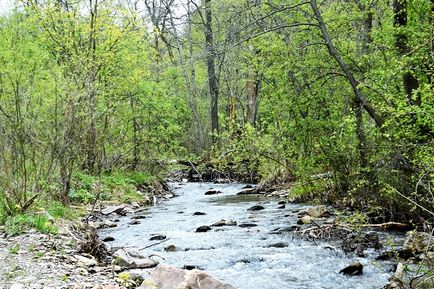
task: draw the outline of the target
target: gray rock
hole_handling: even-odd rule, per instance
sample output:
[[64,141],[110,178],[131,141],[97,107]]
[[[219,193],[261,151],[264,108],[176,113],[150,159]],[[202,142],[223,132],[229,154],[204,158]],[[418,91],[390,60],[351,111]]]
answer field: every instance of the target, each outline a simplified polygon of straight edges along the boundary
[[206,213],[202,212],[194,212],[193,215],[196,216],[202,215],[206,215]]
[[177,249],[175,245],[169,245],[165,247],[164,250],[164,251],[169,252],[175,252]]
[[331,215],[330,211],[328,210],[326,206],[323,205],[319,205],[321,206],[310,207],[306,210],[308,215],[314,218],[325,217],[327,217]]
[[166,236],[164,235],[157,235],[152,237],[148,240],[152,241],[165,240],[166,238]]
[[197,232],[207,232],[211,230],[212,229],[208,226],[201,226],[197,228],[196,231]]
[[73,257],[77,262],[80,265],[87,267],[92,267],[97,265],[97,260],[96,262],[95,258],[90,258],[79,255],[74,255]]
[[312,222],[313,218],[311,216],[307,215],[306,215],[302,217],[297,221],[297,224],[301,225],[306,224],[310,224]]
[[227,220],[223,219],[211,225],[213,227],[232,226],[236,226],[237,224],[237,222],[233,220]]
[[256,211],[263,210],[266,208],[260,205],[256,205],[254,206],[253,206],[247,209],[247,211]]
[[257,194],[257,192],[256,188],[246,188],[242,190],[237,193],[237,195],[242,195]]
[[219,281],[210,275],[202,271],[196,269],[190,270],[184,270],[166,265],[160,265],[151,273],[150,277],[145,280],[139,288],[140,289],[153,289],[157,288],[162,289],[236,289],[233,286]]
[[363,273],[363,266],[361,263],[357,262],[355,262],[344,268],[338,272],[341,274],[354,276],[355,275],[362,275]]
[[139,252],[135,250],[129,249],[121,249],[116,251],[113,255],[115,257],[114,262],[115,264],[125,268],[132,269],[142,269],[155,267],[159,263],[149,258],[144,256]]
[[121,205],[117,206],[111,206],[106,208],[101,211],[102,214],[107,216],[108,215],[115,213],[120,213],[124,210],[125,206],[124,205]]
[[256,227],[259,225],[252,223],[242,223],[244,224],[239,224],[239,227],[244,228],[249,228]]
[[209,191],[205,192],[205,195],[212,195],[221,194],[222,192],[218,190],[214,189],[210,189],[212,190],[207,190]]

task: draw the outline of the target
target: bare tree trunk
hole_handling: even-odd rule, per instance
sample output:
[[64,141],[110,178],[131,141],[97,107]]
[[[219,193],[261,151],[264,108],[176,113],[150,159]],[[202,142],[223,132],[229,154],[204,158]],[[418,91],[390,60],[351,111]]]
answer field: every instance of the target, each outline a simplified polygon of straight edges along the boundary
[[[179,57],[179,61],[183,72],[184,80],[186,88],[188,95],[188,103],[191,111],[194,124],[194,132],[196,144],[195,148],[200,153],[204,146],[203,128],[201,122],[199,114],[197,109],[196,96],[196,88],[195,71],[193,59],[193,50],[192,27],[191,11],[190,8],[191,1],[188,1],[187,6],[187,12],[188,22],[187,31],[189,50],[189,59],[188,68],[184,55],[182,44],[177,33],[172,11],[171,12],[170,7],[166,7],[169,11],[170,22],[176,42],[176,49],[178,53]],[[188,70],[189,68],[190,72],[189,76]]]
[[90,23],[89,46],[89,52],[91,56],[89,70],[88,75],[88,79],[86,79],[86,83],[88,100],[88,112],[87,117],[88,119],[86,152],[87,156],[85,164],[85,169],[90,173],[94,173],[95,169],[96,159],[96,132],[96,121],[95,117],[97,97],[96,84],[96,69],[95,65],[96,57],[96,47],[95,30],[97,15],[98,0],[89,0],[90,10],[90,17],[91,15]]
[[[215,70],[215,53],[213,40],[212,19],[211,4],[211,0],[204,0],[205,8],[205,31],[206,53],[207,70],[208,74],[208,79],[210,98],[210,107],[211,129],[214,135],[219,135],[218,110],[218,106],[219,90],[217,78]],[[213,137],[213,143],[215,143],[215,137]]]
[[333,44],[326,26],[324,22],[320,11],[317,5],[316,0],[311,0],[310,3],[312,9],[314,13],[324,40],[330,54],[335,60],[345,75],[352,88],[353,92],[354,92],[353,101],[360,103],[374,121],[379,128],[384,124],[384,120],[370,104],[364,96],[358,87],[359,83],[352,72],[349,67],[342,58]]

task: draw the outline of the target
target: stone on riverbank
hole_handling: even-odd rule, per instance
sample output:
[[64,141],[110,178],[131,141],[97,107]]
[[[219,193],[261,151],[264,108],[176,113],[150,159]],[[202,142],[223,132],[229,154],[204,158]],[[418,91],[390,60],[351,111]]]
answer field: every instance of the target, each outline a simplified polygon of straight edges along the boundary
[[162,289],[229,289],[236,289],[233,286],[219,281],[210,275],[202,271],[196,269],[192,270],[184,270],[166,265],[160,265],[153,271],[148,279],[144,280],[139,289],[153,289],[157,288]]
[[115,264],[125,268],[132,269],[142,269],[151,268],[157,266],[158,262],[144,256],[139,252],[135,250],[129,249],[119,249],[112,255],[115,257],[114,262]]

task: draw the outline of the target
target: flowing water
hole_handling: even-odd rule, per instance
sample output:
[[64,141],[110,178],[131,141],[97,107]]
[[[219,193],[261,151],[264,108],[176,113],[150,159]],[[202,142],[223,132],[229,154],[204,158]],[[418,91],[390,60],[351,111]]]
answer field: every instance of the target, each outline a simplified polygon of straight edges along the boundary
[[[326,243],[307,241],[290,233],[280,234],[273,234],[273,230],[295,225],[297,221],[297,212],[305,206],[297,204],[287,204],[284,209],[278,209],[277,201],[253,196],[240,196],[236,195],[244,185],[238,184],[187,183],[183,185],[173,184],[175,198],[141,212],[147,216],[137,225],[128,225],[131,217],[120,218],[117,228],[101,230],[101,236],[113,236],[116,240],[110,244],[114,246],[134,246],[140,248],[156,242],[148,240],[153,236],[159,234],[167,236],[167,241],[146,250],[146,254],[154,253],[165,258],[164,262],[181,268],[187,265],[194,265],[208,272],[222,281],[229,283],[240,289],[267,289],[288,288],[307,289],[328,288],[339,289],[358,288],[363,289],[382,288],[390,274],[383,266],[370,259],[347,256],[338,250],[331,250]],[[203,233],[195,233],[197,227],[212,224],[222,219],[233,220],[239,224],[254,223],[257,227],[243,228],[237,226],[215,227],[210,231]],[[364,266],[364,274],[360,276],[343,276],[337,272],[354,261],[360,261]],[[224,193],[210,196],[203,194],[210,188],[218,189]],[[247,211],[248,207],[259,204],[266,208],[260,211]],[[169,245],[176,245],[177,252],[165,252],[164,248]],[[287,247],[278,248],[271,246],[279,242],[284,243]],[[206,213],[206,215],[192,216],[197,211]]]

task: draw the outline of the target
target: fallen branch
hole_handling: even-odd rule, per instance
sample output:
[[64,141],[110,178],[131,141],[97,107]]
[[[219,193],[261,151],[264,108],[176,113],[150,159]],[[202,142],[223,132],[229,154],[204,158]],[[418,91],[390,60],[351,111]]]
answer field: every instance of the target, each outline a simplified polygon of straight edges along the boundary
[[375,224],[366,224],[362,225],[362,227],[369,228],[379,228],[384,230],[388,230],[403,231],[407,231],[411,229],[412,228],[411,225],[406,224],[402,223],[394,222],[385,222],[387,223]]
[[137,250],[141,251],[148,248],[152,247],[165,242],[169,240],[170,239],[166,239],[161,241],[160,241],[146,246],[139,249]]

